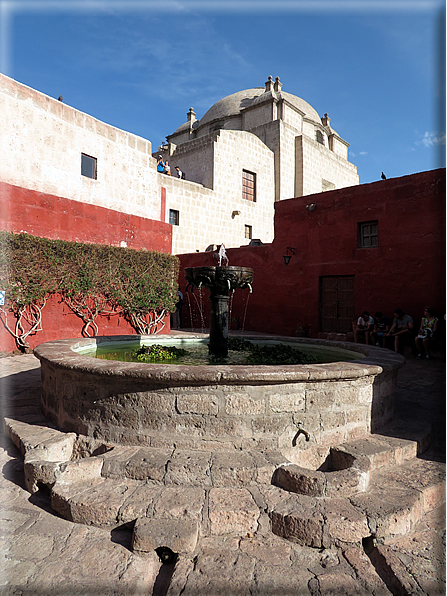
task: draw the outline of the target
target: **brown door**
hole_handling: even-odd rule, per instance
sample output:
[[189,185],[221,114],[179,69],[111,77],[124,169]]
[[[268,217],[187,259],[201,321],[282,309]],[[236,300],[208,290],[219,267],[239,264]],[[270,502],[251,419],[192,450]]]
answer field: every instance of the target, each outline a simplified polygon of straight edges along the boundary
[[320,326],[322,332],[329,332],[344,333],[352,331],[352,321],[355,315],[354,292],[354,276],[325,276],[320,278]]

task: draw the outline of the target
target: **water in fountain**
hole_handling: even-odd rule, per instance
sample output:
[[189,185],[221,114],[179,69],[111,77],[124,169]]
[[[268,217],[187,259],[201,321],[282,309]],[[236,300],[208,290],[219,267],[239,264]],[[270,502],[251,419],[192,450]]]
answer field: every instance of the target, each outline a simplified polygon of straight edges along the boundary
[[248,306],[250,295],[250,293],[248,293],[247,298],[245,303],[245,307],[243,316],[242,327],[242,332],[244,332],[245,328],[246,317],[247,313]]
[[[218,260],[218,265],[221,266],[228,266],[229,264],[229,260],[226,254],[226,252],[224,244],[221,244],[219,250],[217,254]],[[225,261],[225,265],[221,264]]]
[[[187,299],[190,318],[190,324],[191,332],[195,332],[194,316],[197,312],[199,319],[198,324],[198,328],[200,328],[201,333],[205,333],[205,322],[203,302],[203,293],[201,288],[198,293],[199,297],[198,299],[195,293],[191,292],[191,293],[186,292]],[[197,308],[193,310],[193,305],[191,296],[194,298],[195,304]]]

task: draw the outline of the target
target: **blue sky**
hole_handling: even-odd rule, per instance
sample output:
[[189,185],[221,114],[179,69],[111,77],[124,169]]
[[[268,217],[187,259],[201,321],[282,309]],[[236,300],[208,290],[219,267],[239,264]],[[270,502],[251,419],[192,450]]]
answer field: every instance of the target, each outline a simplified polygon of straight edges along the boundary
[[284,90],[303,98],[322,116],[328,112],[333,128],[350,144],[349,158],[358,168],[361,184],[378,180],[382,171],[390,178],[445,166],[445,2],[438,0],[251,0],[188,0],[182,1],[122,0],[0,0],[0,70],[16,80],[55,98],[62,94],[65,103],[117,127],[149,139],[155,151],[168,135],[185,122],[188,109],[193,106],[199,120],[217,100],[239,90],[263,86],[269,75],[280,77]]

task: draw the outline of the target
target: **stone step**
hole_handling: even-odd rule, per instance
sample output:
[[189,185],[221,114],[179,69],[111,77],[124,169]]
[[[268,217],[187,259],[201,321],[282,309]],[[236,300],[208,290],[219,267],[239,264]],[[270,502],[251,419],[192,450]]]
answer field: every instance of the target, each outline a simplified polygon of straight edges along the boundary
[[331,545],[342,546],[347,542],[357,543],[370,536],[385,544],[412,531],[422,516],[445,502],[445,463],[414,458],[399,465],[375,470],[371,475],[370,484],[367,491],[352,495],[348,498],[313,496],[284,491],[278,487],[269,487],[265,493],[267,511],[272,522],[272,530],[275,534],[302,545],[328,549]]
[[266,510],[271,520],[271,528],[273,533],[302,546],[317,548],[329,548],[333,546],[345,546],[349,544],[359,544],[362,540],[370,535],[366,515],[359,511],[346,499],[342,498],[312,497],[300,494],[287,493],[276,487],[269,487],[263,492],[266,502]]
[[[77,523],[102,527],[111,527],[133,522],[137,528],[136,548],[141,551],[145,550],[148,544],[153,544],[154,535],[161,539],[160,523],[170,521],[182,521],[194,524],[199,528],[203,526],[209,534],[217,536],[235,533],[241,535],[256,531],[261,511],[250,491],[244,488],[212,488],[208,490],[197,487],[164,486],[130,479],[93,478],[88,480],[68,483],[57,480],[51,491],[51,507],[64,518]],[[157,545],[168,547],[179,552],[173,543]],[[158,522],[151,525],[150,521]]]
[[272,483],[288,491],[315,497],[348,497],[353,494],[366,491],[369,485],[371,475],[376,470],[398,465],[415,457],[427,449],[430,443],[431,427],[426,424],[413,425],[406,422],[395,422],[380,433],[339,445],[330,449],[329,455],[319,470],[312,470],[293,464],[288,464],[278,467],[275,471]]
[[392,435],[392,429],[388,430],[389,434],[376,434],[331,448],[329,465],[332,471],[343,470],[350,467],[358,467],[366,469],[370,472],[384,467],[396,465],[414,458],[428,448],[431,429],[427,424],[419,437],[411,440]]
[[149,480],[167,485],[200,486],[206,488],[217,487],[240,487],[259,484],[270,484],[276,467],[288,461],[280,453],[271,451],[246,453],[234,450],[228,451],[211,452],[202,450],[172,450],[144,447],[126,447],[117,446],[101,456],[104,462],[101,474],[107,478],[129,478],[139,480]]
[[76,437],[76,433],[65,433],[45,424],[45,418],[41,420],[42,424],[28,423],[10,418],[4,418],[3,423],[4,435],[10,439],[24,456],[31,451],[35,452],[34,459],[44,461],[66,461],[71,458]]
[[375,471],[371,476],[370,485],[367,492],[354,495],[348,499],[357,509],[366,515],[371,534],[382,542],[390,541],[411,531],[423,515],[438,507],[445,502],[445,463],[415,458],[400,465]]
[[51,491],[51,507],[64,518],[77,523],[99,526],[114,526],[126,523],[132,522],[141,517],[150,517],[166,519],[188,519],[201,520],[205,499],[205,491],[197,487],[166,487],[153,483],[129,479],[111,479],[103,477],[75,482],[56,481]]

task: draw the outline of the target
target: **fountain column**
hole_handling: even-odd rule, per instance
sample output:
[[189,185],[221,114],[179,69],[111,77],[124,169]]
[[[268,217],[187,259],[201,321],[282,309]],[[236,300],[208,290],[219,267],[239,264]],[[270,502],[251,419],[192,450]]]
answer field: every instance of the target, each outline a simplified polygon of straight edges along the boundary
[[209,354],[218,357],[226,357],[228,354],[228,335],[229,323],[228,319],[229,311],[229,295],[213,295],[211,294],[209,298],[210,300],[210,329],[209,350]]

